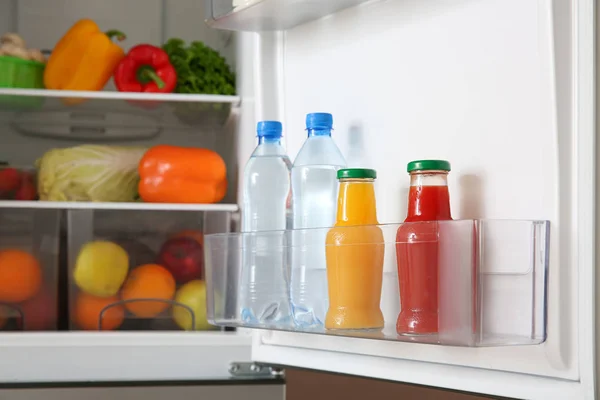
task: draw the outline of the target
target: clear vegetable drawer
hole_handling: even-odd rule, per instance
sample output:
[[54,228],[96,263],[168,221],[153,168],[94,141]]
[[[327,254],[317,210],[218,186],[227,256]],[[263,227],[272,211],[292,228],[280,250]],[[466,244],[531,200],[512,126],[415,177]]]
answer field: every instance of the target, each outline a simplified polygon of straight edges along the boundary
[[0,212],[0,331],[41,331],[56,330],[58,325],[59,301],[58,285],[59,257],[59,231],[60,211],[54,210],[3,208]]
[[204,232],[227,232],[230,225],[230,212],[102,210],[76,209],[67,211],[69,300],[70,330],[211,330],[217,328],[208,324],[206,316],[206,287],[204,278],[203,243]]
[[546,339],[546,300],[550,225],[546,221],[479,220],[447,221],[263,232],[207,235],[205,239],[206,274],[208,285],[208,320],[220,326],[245,327],[460,346],[492,346],[538,344]]

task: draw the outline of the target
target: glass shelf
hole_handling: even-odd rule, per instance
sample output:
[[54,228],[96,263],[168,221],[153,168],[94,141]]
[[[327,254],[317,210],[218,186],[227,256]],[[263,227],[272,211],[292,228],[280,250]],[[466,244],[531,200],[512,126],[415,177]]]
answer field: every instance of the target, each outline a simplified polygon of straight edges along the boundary
[[[543,343],[546,337],[546,302],[549,236],[550,226],[548,221],[498,220],[459,220],[447,221],[336,228],[337,234],[343,237],[362,235],[366,229],[380,229],[379,241],[350,245],[325,243],[329,229],[314,229],[207,235],[205,239],[205,253],[208,288],[208,320],[216,325],[288,331],[386,340],[473,347],[484,346],[528,345]],[[328,330],[320,323],[303,327],[294,312],[278,316],[275,323],[268,318],[257,320],[247,318],[248,275],[263,268],[273,269],[274,262],[281,271],[282,280],[255,282],[254,293],[272,293],[280,303],[280,310],[296,310],[294,280],[301,276],[306,277],[305,301],[313,295],[313,304],[321,303],[322,308],[327,309],[327,280],[333,254],[352,254],[340,264],[341,257],[336,258],[336,280],[340,281],[342,274],[353,273],[349,268],[363,268],[353,260],[361,259],[363,264],[374,262],[363,256],[364,247],[375,246],[381,251],[381,263],[373,268],[372,273],[363,276],[364,285],[355,286],[350,296],[361,296],[373,275],[382,271],[380,305],[384,320],[384,328],[373,330]],[[403,244],[410,250],[412,244],[434,244],[437,254],[437,303],[437,333],[426,335],[401,335],[396,332],[397,319],[401,309],[397,261],[397,253]],[[402,236],[399,231],[415,234]],[[336,284],[338,297],[342,289]]]
[[227,121],[233,107],[239,106],[241,99],[237,96],[209,95],[201,94],[157,94],[104,91],[74,91],[0,88],[0,123],[10,124],[13,129],[23,135],[56,139],[83,141],[115,141],[148,140],[155,138],[165,131],[184,128],[205,129],[215,129],[223,127]]

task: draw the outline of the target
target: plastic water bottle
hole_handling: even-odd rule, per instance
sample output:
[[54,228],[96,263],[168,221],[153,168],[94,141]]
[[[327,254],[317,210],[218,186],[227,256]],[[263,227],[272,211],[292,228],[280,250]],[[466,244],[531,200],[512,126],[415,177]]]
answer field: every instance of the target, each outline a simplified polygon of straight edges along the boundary
[[244,246],[240,296],[241,316],[244,323],[248,325],[271,326],[290,324],[289,290],[289,272],[285,242],[286,218],[288,214],[290,193],[290,173],[291,163],[281,143],[282,131],[282,123],[275,121],[264,121],[257,124],[258,145],[247,163],[244,171],[243,190],[242,232],[270,231],[256,234],[248,233],[243,235]]
[[296,230],[307,228],[328,228],[334,225],[336,217],[338,184],[337,170],[346,167],[346,162],[331,136],[333,121],[332,115],[327,113],[313,113],[306,116],[306,126],[308,137],[297,156],[292,169],[292,210],[293,214],[291,290],[292,315],[297,326],[303,328],[313,328],[322,326],[328,306],[328,301],[325,248],[327,229],[309,230]]

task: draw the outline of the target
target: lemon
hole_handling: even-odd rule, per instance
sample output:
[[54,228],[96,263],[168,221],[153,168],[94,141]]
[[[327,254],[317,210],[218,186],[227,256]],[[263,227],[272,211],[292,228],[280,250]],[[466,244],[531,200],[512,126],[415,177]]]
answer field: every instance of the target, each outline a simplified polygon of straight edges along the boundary
[[108,297],[116,295],[127,277],[129,266],[129,258],[127,252],[120,246],[112,242],[106,241],[93,241],[85,244],[81,249],[77,257],[73,274],[76,285],[83,291],[89,294],[101,297]]

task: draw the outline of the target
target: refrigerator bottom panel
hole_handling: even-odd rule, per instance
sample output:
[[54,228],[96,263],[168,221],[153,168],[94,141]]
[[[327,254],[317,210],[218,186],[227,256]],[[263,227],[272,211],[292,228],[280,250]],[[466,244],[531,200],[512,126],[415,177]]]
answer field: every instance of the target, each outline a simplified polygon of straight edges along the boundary
[[0,399],[5,400],[104,400],[108,399],[115,400],[162,400],[167,399],[171,400],[204,399],[235,400],[243,399],[256,400],[284,400],[285,387],[283,384],[245,385],[240,385],[206,386],[160,386],[128,387],[56,388],[0,389]]

